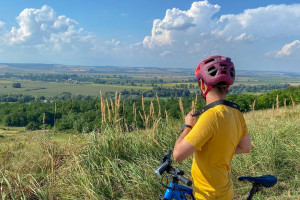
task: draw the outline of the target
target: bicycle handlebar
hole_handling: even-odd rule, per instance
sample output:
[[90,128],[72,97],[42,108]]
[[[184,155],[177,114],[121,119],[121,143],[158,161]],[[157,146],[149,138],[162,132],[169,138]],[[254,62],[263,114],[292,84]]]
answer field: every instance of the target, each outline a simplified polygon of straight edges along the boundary
[[170,174],[171,174],[173,179],[177,179],[182,182],[188,186],[190,186],[192,185],[192,181],[187,178],[184,177],[184,172],[181,170],[177,168],[174,169],[171,165],[171,159],[170,159],[172,151],[170,150],[168,150],[166,155],[161,159],[160,159],[162,163],[155,171],[156,174],[160,174],[161,175],[166,171]]
[[166,172],[166,169],[169,165],[171,163],[165,162],[163,164],[158,167],[155,171],[155,173],[162,175],[165,170]]
[[170,159],[172,151],[170,150],[168,150],[166,155],[161,159],[160,159],[162,163],[155,171],[155,173],[159,174],[157,173],[161,174],[159,175],[163,174],[164,170],[165,172],[170,165],[171,164],[171,160]]
[[178,180],[179,180],[188,186],[191,186],[192,185],[192,181],[188,179],[181,175],[179,175],[177,176]]

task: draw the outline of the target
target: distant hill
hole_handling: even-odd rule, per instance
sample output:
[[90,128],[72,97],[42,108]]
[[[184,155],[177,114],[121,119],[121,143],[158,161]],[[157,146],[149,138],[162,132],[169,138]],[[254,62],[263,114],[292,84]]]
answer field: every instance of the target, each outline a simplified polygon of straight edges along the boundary
[[[169,75],[175,75],[194,76],[194,69],[190,68],[168,68],[146,67],[138,67],[116,66],[95,66],[73,65],[52,64],[34,63],[0,63],[0,71],[3,73],[93,73],[116,74],[139,74],[148,75],[152,74]],[[291,72],[281,72],[261,71],[241,70],[237,71],[239,77],[264,77],[268,78],[272,77],[287,78],[295,78],[300,77],[300,73],[298,72],[295,73]]]
[[145,67],[134,67],[112,66],[86,66],[72,65],[50,64],[42,64],[36,63],[32,64],[28,63],[0,63],[0,70],[5,73],[6,72],[30,73],[97,73],[128,74],[166,74],[173,73],[171,74],[182,73],[186,73],[183,75],[189,75],[189,74],[193,75],[193,70],[189,69],[177,68],[167,68]]

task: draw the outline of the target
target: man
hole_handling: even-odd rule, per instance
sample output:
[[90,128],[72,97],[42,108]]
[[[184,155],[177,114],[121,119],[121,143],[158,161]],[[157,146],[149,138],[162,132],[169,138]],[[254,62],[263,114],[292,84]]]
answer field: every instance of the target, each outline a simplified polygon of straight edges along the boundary
[[[234,154],[249,153],[251,150],[251,143],[246,124],[242,114],[238,109],[221,104],[208,109],[201,115],[196,124],[196,119],[192,115],[195,111],[191,111],[185,118],[185,125],[180,136],[177,140],[173,152],[174,161],[181,161],[186,159],[193,154],[192,174],[194,185],[193,191],[196,199],[233,199],[233,188],[231,180],[229,176],[230,170],[230,163]],[[225,100],[225,96],[229,88],[233,83],[235,79],[235,68],[230,58],[221,56],[211,56],[200,63],[195,72],[201,92],[202,97],[205,99],[207,105],[220,100]]]

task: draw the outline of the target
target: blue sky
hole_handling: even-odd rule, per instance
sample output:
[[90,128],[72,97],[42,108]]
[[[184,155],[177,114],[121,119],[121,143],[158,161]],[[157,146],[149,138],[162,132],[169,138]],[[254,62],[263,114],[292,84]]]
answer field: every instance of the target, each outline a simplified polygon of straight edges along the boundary
[[233,0],[210,0],[206,1],[174,0],[74,0],[2,0],[0,4],[0,62],[54,63],[80,65],[106,65],[148,67],[170,67],[193,68],[203,59],[210,55],[220,54],[231,57],[238,69],[247,69],[271,71],[294,71],[299,72],[300,52],[300,2],[289,0],[253,0],[249,1]]

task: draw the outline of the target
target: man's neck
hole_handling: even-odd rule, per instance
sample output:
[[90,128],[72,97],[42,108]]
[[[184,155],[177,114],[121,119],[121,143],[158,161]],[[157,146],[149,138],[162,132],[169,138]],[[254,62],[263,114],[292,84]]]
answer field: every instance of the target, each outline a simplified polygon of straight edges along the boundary
[[210,94],[210,92],[209,92],[206,97],[206,105],[207,105],[216,101],[223,100],[225,100],[225,93],[224,95],[220,95]]

